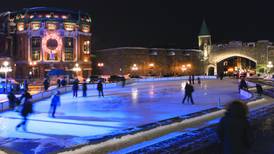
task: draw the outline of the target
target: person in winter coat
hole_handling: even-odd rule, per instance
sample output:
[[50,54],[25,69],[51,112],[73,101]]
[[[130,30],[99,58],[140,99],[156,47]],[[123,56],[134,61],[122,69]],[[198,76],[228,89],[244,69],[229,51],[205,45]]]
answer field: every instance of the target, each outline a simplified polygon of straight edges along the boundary
[[192,94],[194,90],[193,86],[191,84],[187,83],[186,82],[185,91],[185,95],[182,102],[184,104],[186,98],[188,101],[191,100],[191,103],[194,104],[194,103],[193,99]]
[[87,95],[87,84],[85,79],[83,80],[82,89],[83,93],[83,97],[86,97]]
[[100,80],[97,85],[98,95],[100,98],[101,96],[104,97],[103,89],[103,85],[101,80]]
[[246,154],[248,153],[248,149],[250,146],[251,131],[250,126],[248,119],[247,120],[248,109],[247,105],[240,101],[233,101],[233,102],[229,104],[226,110],[225,116],[219,121],[217,132],[220,140],[222,144],[224,154]]
[[201,85],[201,80],[199,76],[197,79],[199,85]]
[[79,85],[79,80],[76,78],[73,83],[72,89],[73,91],[73,97],[78,97],[78,91],[79,87],[78,83]]
[[33,108],[31,100],[32,96],[28,93],[26,93],[24,97],[25,97],[25,99],[22,110],[21,111],[21,116],[23,117],[23,121],[16,126],[16,130],[20,128],[22,126],[23,126],[23,130],[26,131],[28,130],[26,129],[27,123],[28,118],[27,120],[27,118],[29,115],[30,114],[33,112]]
[[60,100],[60,91],[56,91],[55,95],[52,97],[51,101],[51,105],[49,106],[51,106],[49,114],[50,112],[51,114],[51,115],[54,119],[55,117],[55,115],[57,106],[60,106],[61,105]]
[[67,82],[64,77],[61,81],[62,88],[63,86],[64,88],[67,84]]

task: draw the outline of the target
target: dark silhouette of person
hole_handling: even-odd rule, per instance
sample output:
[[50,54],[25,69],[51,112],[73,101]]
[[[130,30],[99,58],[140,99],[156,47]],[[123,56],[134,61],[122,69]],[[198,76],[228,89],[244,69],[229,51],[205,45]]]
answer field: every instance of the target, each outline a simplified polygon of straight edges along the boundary
[[9,95],[7,95],[9,102],[9,108],[13,110],[16,104],[16,99],[17,99],[12,90],[7,94]]
[[56,91],[56,94],[52,97],[51,102],[50,112],[52,117],[55,118],[55,115],[57,106],[60,106],[61,105],[60,98],[60,91]]
[[78,97],[78,91],[79,87],[78,83],[79,85],[79,80],[76,78],[73,82],[72,91],[73,89],[73,97]]
[[83,97],[86,97],[87,95],[87,83],[85,79],[83,80],[82,89],[83,93]]
[[16,130],[22,126],[23,126],[23,130],[26,131],[28,130],[26,129],[27,123],[28,118],[27,120],[27,118],[29,115],[30,114],[33,112],[33,108],[31,100],[32,96],[27,92],[26,91],[24,98],[25,96],[24,104],[23,102],[23,107],[21,111],[21,116],[23,117],[23,121],[16,126]]
[[64,88],[67,84],[67,82],[64,77],[61,81],[62,88],[63,86]]
[[44,90],[47,91],[50,85],[49,81],[47,80],[49,79],[45,79],[43,83],[44,86]]
[[190,74],[188,81],[189,79],[189,84],[191,84],[192,80],[191,76]]
[[257,93],[258,93],[260,97],[263,93],[263,89],[261,85],[262,84],[258,84],[257,82],[256,87]]
[[25,79],[23,85],[24,83],[24,90],[27,90],[27,92],[29,88],[28,87],[28,81],[26,80]]
[[219,76],[221,81],[222,79],[223,81],[224,74],[222,71]]
[[103,89],[103,85],[101,80],[100,80],[97,85],[98,95],[100,98],[101,96],[104,97]]
[[227,107],[225,115],[220,121],[218,125],[217,132],[220,140],[222,144],[224,154],[247,154],[248,150],[250,146],[251,136],[252,136],[249,122],[247,117],[248,113],[248,109],[247,105],[240,101],[232,101]]
[[197,79],[199,85],[201,85],[201,80],[199,76]]
[[185,88],[185,95],[182,102],[184,104],[186,98],[189,103],[189,99],[193,105],[194,104],[193,97],[192,98],[192,94],[194,90],[194,89],[192,85],[188,83],[186,83]]
[[57,87],[60,88],[61,86],[61,81],[58,77],[57,82]]
[[240,89],[247,90],[248,90],[248,86],[244,78],[242,78],[239,84],[239,91],[240,93]]
[[194,84],[195,78],[194,74],[193,76],[192,74],[192,84]]
[[126,81],[125,77],[123,77],[122,80],[122,87],[125,87]]

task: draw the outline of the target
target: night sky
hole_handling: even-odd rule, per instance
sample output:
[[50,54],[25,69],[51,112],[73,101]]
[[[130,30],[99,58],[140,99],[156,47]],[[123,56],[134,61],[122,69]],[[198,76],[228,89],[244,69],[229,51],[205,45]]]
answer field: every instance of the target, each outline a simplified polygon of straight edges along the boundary
[[128,46],[155,47],[180,48],[197,48],[197,36],[203,19],[206,19],[207,24],[212,35],[214,43],[220,43],[233,40],[254,41],[264,39],[274,41],[274,13],[273,4],[261,1],[255,2],[247,1],[243,2],[235,1],[220,1],[203,0],[199,1],[193,0],[189,1],[183,0],[167,0],[163,1],[157,0],[53,0],[8,0],[4,4],[1,0],[0,10],[2,11],[19,9],[24,7],[43,6],[48,6],[72,9],[79,9],[90,13],[93,19],[93,30],[94,48],[99,49],[115,47]]

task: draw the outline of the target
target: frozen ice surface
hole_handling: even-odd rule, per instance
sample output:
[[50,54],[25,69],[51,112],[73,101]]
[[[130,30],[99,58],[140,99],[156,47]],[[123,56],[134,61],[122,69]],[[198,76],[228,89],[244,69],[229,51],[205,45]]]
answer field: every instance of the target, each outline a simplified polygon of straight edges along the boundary
[[[223,105],[232,100],[240,98],[237,87],[237,82],[234,80],[210,80],[203,81],[201,86],[195,84],[195,90],[193,95],[195,103],[194,105],[188,104],[181,104],[182,99],[184,92],[185,81],[140,82],[124,88],[119,87],[104,89],[105,97],[98,98],[96,90],[88,90],[88,97],[82,97],[82,92],[78,91],[79,98],[73,98],[71,93],[66,93],[61,96],[61,105],[57,110],[55,119],[48,116],[50,100],[48,99],[35,103],[34,108],[34,113],[29,118],[27,132],[20,130],[16,132],[15,127],[21,120],[19,113],[10,111],[6,112],[0,114],[0,139],[1,147],[13,149],[20,152],[35,153],[45,153],[71,146],[82,144],[87,142],[86,138],[90,138],[115,132],[125,129],[157,121],[195,112],[217,106],[219,99]],[[29,143],[26,148],[26,143]]]

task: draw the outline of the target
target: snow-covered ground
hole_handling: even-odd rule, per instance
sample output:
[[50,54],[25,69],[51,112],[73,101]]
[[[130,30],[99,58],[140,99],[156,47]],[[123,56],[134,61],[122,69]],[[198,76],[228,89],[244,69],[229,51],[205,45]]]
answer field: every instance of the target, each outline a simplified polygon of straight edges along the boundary
[[181,104],[184,91],[185,81],[142,82],[133,84],[124,88],[114,88],[104,89],[105,97],[97,98],[97,91],[93,90],[88,91],[88,98],[81,97],[82,92],[79,92],[79,98],[73,98],[71,93],[61,95],[61,106],[57,109],[56,118],[54,119],[48,116],[50,100],[48,99],[38,102],[34,106],[35,113],[29,117],[28,128],[28,132],[23,132],[22,130],[16,131],[15,127],[21,120],[20,115],[16,112],[9,111],[0,114],[0,147],[14,150],[25,153],[46,153],[81,144],[86,143],[88,138],[104,135],[125,129],[177,116],[191,113],[217,106],[219,100],[224,104],[240,97],[238,93],[237,84],[235,80],[210,80],[203,81],[201,86],[195,84],[194,98],[195,104]]

